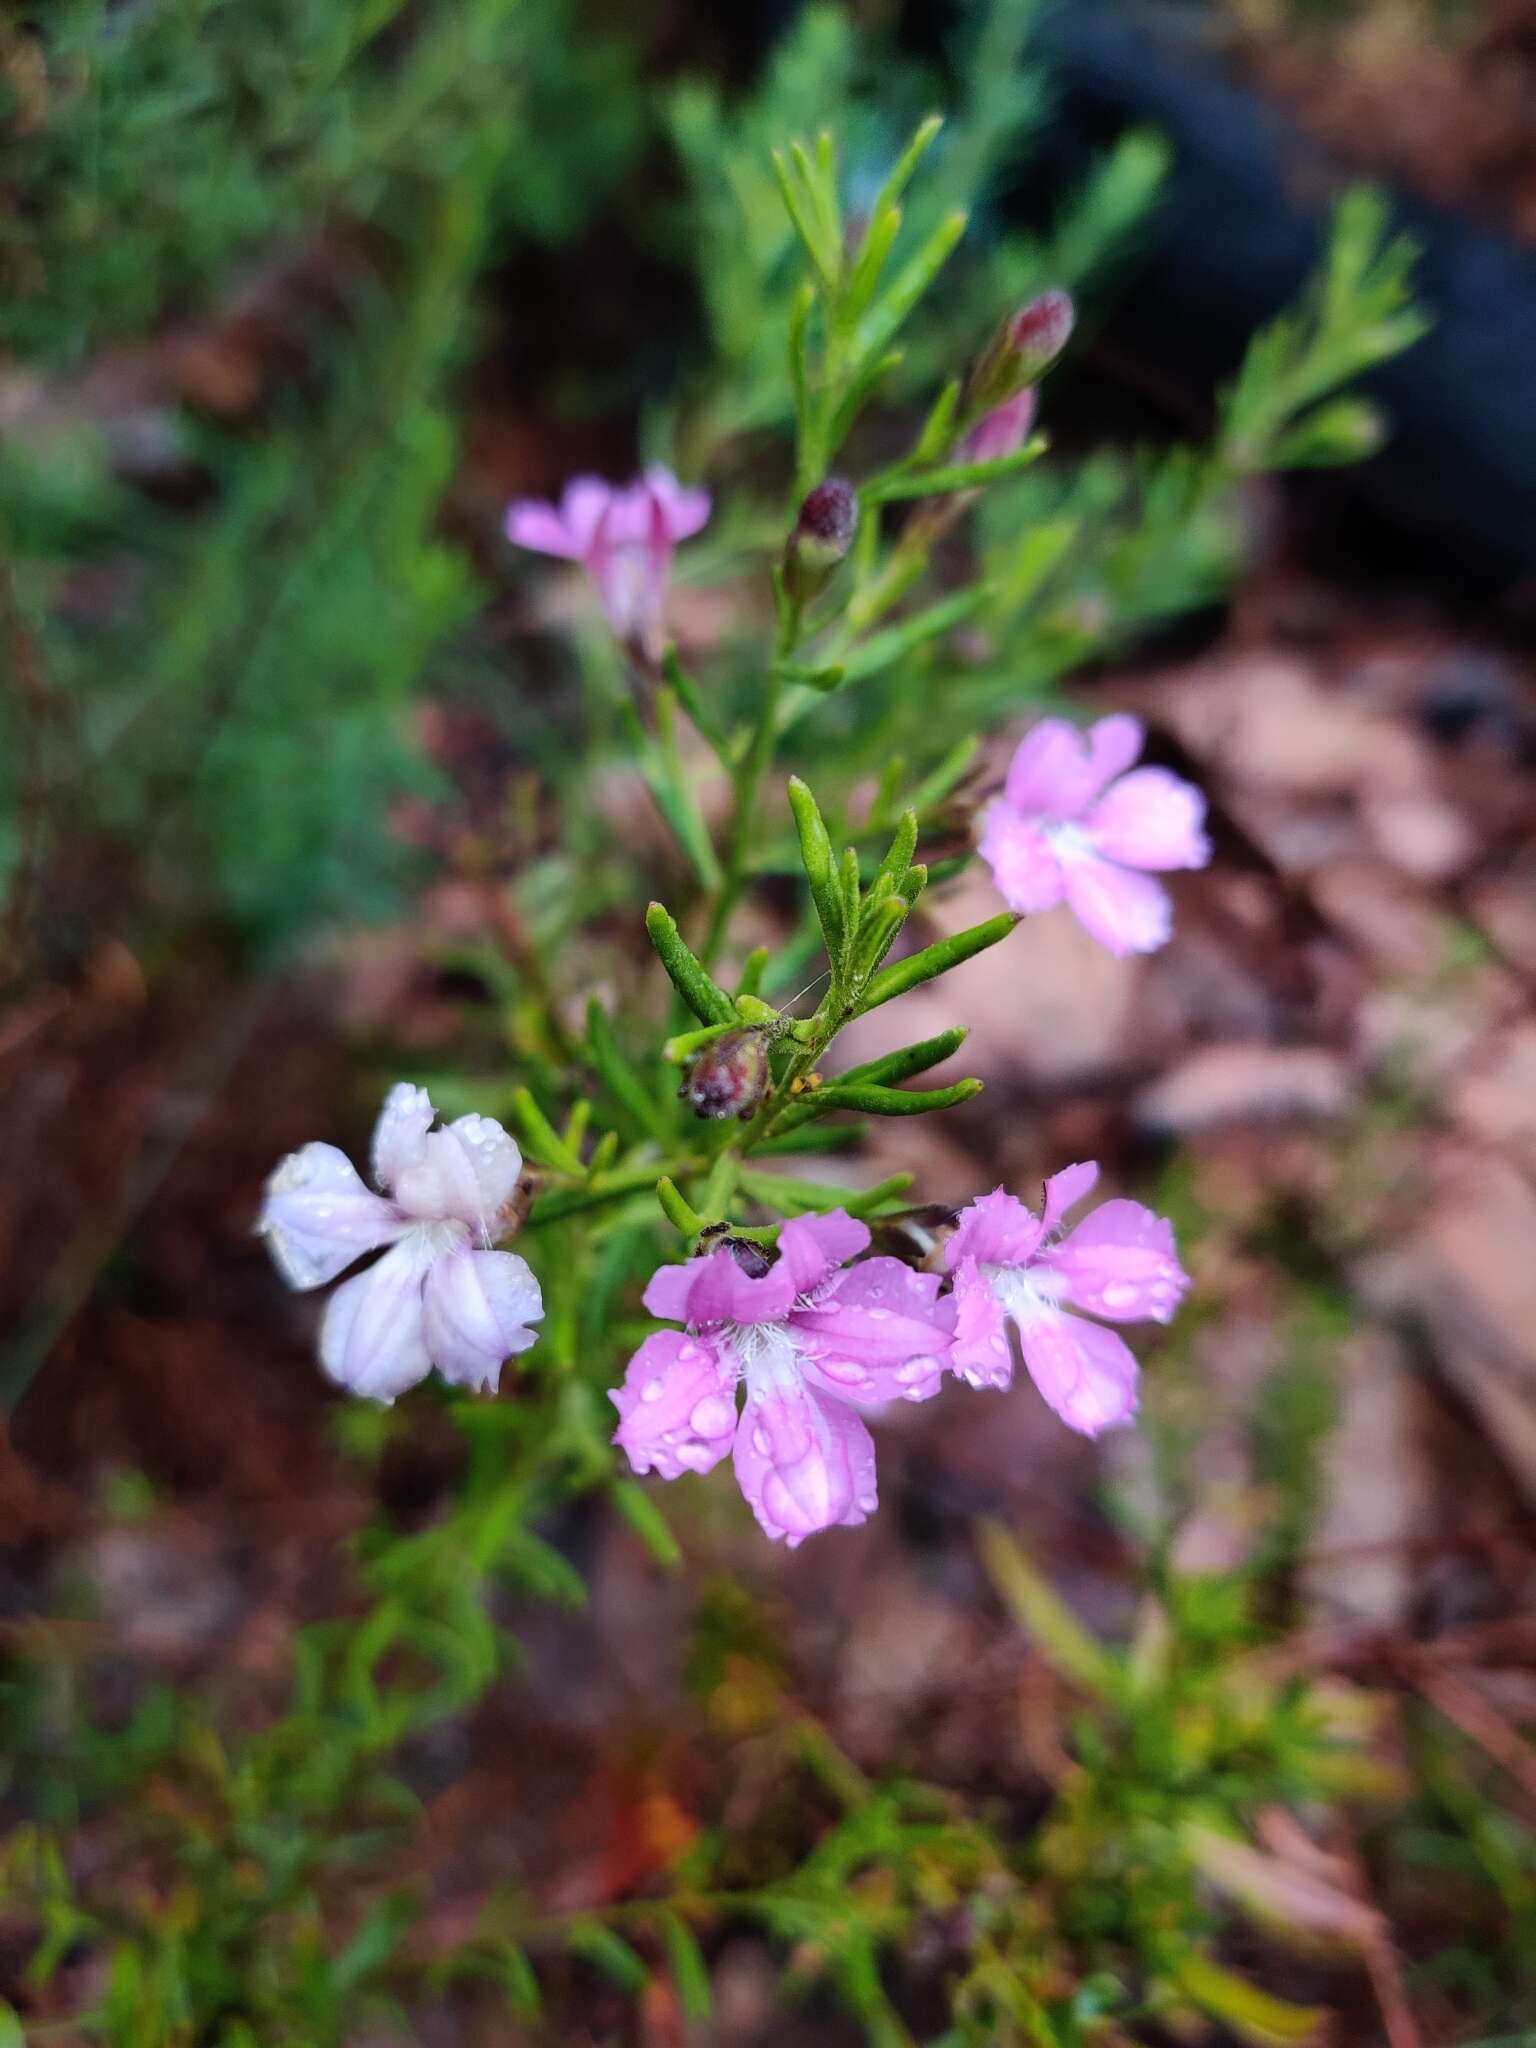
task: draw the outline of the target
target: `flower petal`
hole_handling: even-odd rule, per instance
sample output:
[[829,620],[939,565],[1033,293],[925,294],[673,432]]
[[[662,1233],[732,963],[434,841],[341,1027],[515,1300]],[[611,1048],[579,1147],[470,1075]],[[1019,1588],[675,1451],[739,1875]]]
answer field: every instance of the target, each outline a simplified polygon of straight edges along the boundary
[[752,1277],[739,1266],[729,1250],[722,1246],[703,1258],[658,1268],[644,1291],[643,1301],[650,1314],[699,1327],[720,1322],[781,1322],[792,1306],[796,1293],[792,1271],[781,1262],[760,1277]]
[[282,1160],[267,1180],[263,1204],[257,1224],[285,1280],[295,1289],[309,1289],[329,1282],[365,1252],[399,1238],[411,1225],[398,1208],[367,1188],[345,1155],[333,1145],[313,1141]]
[[435,1255],[422,1232],[412,1231],[369,1270],[342,1285],[331,1298],[322,1321],[319,1346],[321,1366],[332,1380],[360,1395],[388,1403],[427,1375],[431,1364],[423,1336],[423,1282]]
[[1089,856],[1064,863],[1065,898],[1082,925],[1116,956],[1155,951],[1168,941],[1172,927],[1172,905],[1164,886],[1147,875]]
[[1026,1264],[1039,1244],[1044,1225],[1023,1203],[999,1185],[991,1194],[977,1198],[960,1212],[956,1228],[946,1247],[946,1262],[951,1271],[957,1270],[963,1260],[970,1259],[982,1265]]
[[1022,1354],[1031,1376],[1046,1402],[1070,1427],[1090,1437],[1130,1421],[1136,1411],[1138,1367],[1132,1354],[1117,1333],[1075,1316],[1047,1311],[1027,1318],[1019,1327]]
[[729,1451],[737,1426],[733,1360],[722,1346],[674,1331],[663,1331],[646,1338],[631,1359],[623,1385],[609,1394],[622,1419],[612,1441],[624,1449],[635,1473],[654,1470],[664,1479],[676,1479],[685,1469],[705,1473]]
[[1138,720],[1119,713],[1096,722],[1085,734],[1064,720],[1046,718],[1033,727],[1015,751],[1004,786],[1007,803],[1024,814],[1064,821],[1075,819],[1112,778],[1122,773],[1140,756],[1145,732]]
[[1099,1178],[1098,1162],[1087,1161],[1073,1164],[1048,1177],[1044,1183],[1041,1225],[1042,1238],[1053,1236],[1066,1214],[1094,1188]]
[[1014,809],[1007,801],[1000,800],[991,804],[977,849],[991,869],[995,886],[1011,908],[1025,916],[1051,909],[1061,901],[1064,887],[1062,866],[1044,830],[1035,820]]
[[543,1317],[541,1288],[525,1260],[517,1255],[460,1246],[437,1258],[426,1276],[423,1292],[425,1345],[433,1363],[445,1380],[494,1393],[503,1361],[532,1347],[537,1334],[529,1325]]
[[937,1300],[939,1276],[918,1273],[894,1257],[868,1259],[844,1272],[814,1308],[793,1310],[789,1321],[797,1341],[798,1365],[805,1376],[835,1398],[858,1403],[926,1399],[938,1392],[947,1366],[954,1322],[953,1303]]
[[1164,870],[1201,868],[1209,861],[1212,847],[1203,829],[1207,803],[1202,792],[1189,782],[1160,767],[1137,769],[1113,782],[1082,819],[1083,830],[1091,834],[1097,850],[1105,859],[1138,869]]
[[395,1176],[395,1195],[402,1208],[422,1220],[455,1219],[469,1224],[487,1242],[521,1172],[521,1155],[514,1141],[494,1119],[471,1114],[424,1138],[418,1154]]
[[662,465],[653,465],[645,470],[643,484],[660,512],[666,538],[674,543],[693,536],[704,526],[710,516],[711,500],[708,491],[683,487],[671,472]]
[[868,1227],[840,1208],[823,1214],[799,1216],[785,1223],[778,1238],[779,1265],[791,1282],[794,1296],[798,1297],[814,1291],[837,1269],[866,1249],[871,1241]]
[[1137,1202],[1117,1198],[1098,1206],[1065,1240],[1042,1255],[1040,1263],[1061,1274],[1069,1284],[1064,1298],[1080,1309],[1118,1321],[1148,1319],[1166,1323],[1171,1320],[1190,1281],[1178,1262],[1172,1224]]
[[382,1188],[392,1191],[400,1173],[420,1159],[423,1142],[435,1119],[436,1111],[425,1088],[402,1081],[391,1088],[385,1099],[373,1133],[371,1148],[371,1163],[374,1179]]
[[1012,1381],[1013,1359],[1006,1332],[1004,1312],[990,1284],[973,1258],[964,1258],[956,1269],[953,1298],[956,1309],[956,1325],[950,1360],[955,1373],[973,1387],[1006,1388]]
[[858,1525],[877,1507],[874,1446],[865,1425],[851,1408],[791,1379],[761,1391],[750,1389],[735,1439],[734,1460],[739,1484],[763,1531],[770,1537],[796,1547],[805,1537],[834,1525]]
[[514,500],[506,512],[504,531],[512,544],[528,550],[564,559],[579,559],[583,551],[582,544],[567,526],[559,510],[547,502],[529,499]]

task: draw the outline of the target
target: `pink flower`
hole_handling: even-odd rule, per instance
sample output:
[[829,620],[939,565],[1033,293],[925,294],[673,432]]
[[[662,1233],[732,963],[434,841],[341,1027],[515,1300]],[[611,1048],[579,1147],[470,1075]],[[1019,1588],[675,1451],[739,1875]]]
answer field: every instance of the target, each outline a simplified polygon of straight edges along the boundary
[[1004,1319],[1013,1322],[1028,1371],[1045,1400],[1069,1426],[1091,1436],[1129,1421],[1136,1411],[1138,1367],[1120,1336],[1065,1310],[1067,1305],[1115,1321],[1170,1321],[1189,1282],[1177,1259],[1171,1224],[1134,1201],[1113,1199],[1098,1206],[1061,1242],[1053,1242],[1063,1216],[1096,1185],[1098,1166],[1091,1161],[1068,1167],[1045,1182],[1043,1212],[1040,1219],[1001,1188],[967,1206],[946,1248],[957,1312],[952,1365],[973,1386],[1006,1387],[1013,1369]]
[[1145,730],[1137,719],[1117,714],[1097,721],[1085,734],[1061,719],[1046,719],[1032,728],[1014,753],[1003,792],[988,812],[979,849],[1007,903],[1021,913],[1044,911],[1065,899],[1086,929],[1116,955],[1154,951],[1167,941],[1173,912],[1166,888],[1143,871],[1202,867],[1210,857],[1203,796],[1195,787],[1163,769],[1148,766],[1125,774],[1142,750]]
[[637,643],[651,660],[659,659],[664,645],[664,614],[675,544],[699,532],[709,516],[711,502],[707,491],[684,489],[667,468],[654,466],[623,489],[592,477],[578,477],[566,485],[559,507],[537,500],[517,500],[508,509],[505,531],[515,546],[581,563],[596,586],[611,628],[619,638]]
[[313,1141],[283,1160],[268,1179],[259,1226],[286,1281],[297,1290],[325,1285],[365,1252],[389,1244],[385,1257],[335,1291],[321,1325],[320,1359],[329,1377],[355,1392],[388,1403],[436,1367],[448,1381],[494,1391],[504,1359],[531,1347],[543,1308],[539,1284],[522,1257],[488,1249],[500,1231],[523,1165],[518,1147],[496,1121],[469,1114],[434,1132],[435,1110],[425,1090],[400,1082],[387,1095],[372,1140],[373,1175],[385,1194],[372,1193],[339,1148]]
[[[687,1326],[648,1336],[630,1361],[624,1384],[610,1395],[622,1418],[614,1438],[639,1474],[654,1469],[664,1478],[709,1470],[732,1450],[738,1481],[764,1532],[793,1546],[824,1527],[860,1524],[877,1506],[874,1445],[854,1405],[929,1398],[940,1387],[953,1331],[953,1307],[936,1298],[940,1282],[886,1256],[845,1267],[870,1241],[867,1227],[840,1210],[785,1223],[773,1264],[750,1242],[718,1247],[704,1257],[658,1269],[644,1293],[649,1311]],[[736,1387],[745,1382],[745,1400],[738,1418]]]
[[988,412],[960,443],[955,452],[955,461],[965,463],[998,460],[1014,453],[1023,446],[1034,420],[1037,396],[1034,386],[1027,386],[1012,397]]

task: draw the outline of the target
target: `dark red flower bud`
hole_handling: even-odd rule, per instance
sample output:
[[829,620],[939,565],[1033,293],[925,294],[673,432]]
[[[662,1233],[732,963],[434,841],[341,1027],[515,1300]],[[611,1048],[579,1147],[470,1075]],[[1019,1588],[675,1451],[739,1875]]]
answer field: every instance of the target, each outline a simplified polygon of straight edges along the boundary
[[809,492],[803,500],[785,552],[783,584],[796,603],[805,603],[823,590],[853,544],[859,521],[859,501],[853,486],[840,477],[829,477]]
[[1055,288],[1030,301],[1008,319],[972,370],[963,419],[970,428],[1026,388],[1035,385],[1064,349],[1075,323],[1075,308],[1071,295]]
[[745,1027],[727,1032],[702,1049],[689,1068],[677,1092],[700,1117],[717,1120],[735,1115],[745,1120],[752,1118],[763,1099],[770,1079],[767,1035],[759,1028]]

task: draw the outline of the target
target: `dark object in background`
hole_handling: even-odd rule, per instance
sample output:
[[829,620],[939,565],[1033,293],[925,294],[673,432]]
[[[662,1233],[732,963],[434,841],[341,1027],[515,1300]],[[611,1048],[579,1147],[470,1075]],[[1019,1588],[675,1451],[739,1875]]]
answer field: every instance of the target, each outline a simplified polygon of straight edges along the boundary
[[[1035,46],[1054,79],[1058,108],[1026,183],[1012,202],[1019,213],[1071,185],[1109,141],[1129,127],[1151,125],[1168,137],[1175,151],[1165,199],[1105,337],[1201,396],[1230,376],[1251,333],[1293,299],[1317,261],[1326,199],[1346,180],[1292,123],[1225,75],[1199,36],[1205,17],[1101,0],[1073,0],[1044,14]],[[1304,481],[1309,507],[1363,568],[1380,546],[1407,553],[1412,572],[1459,596],[1485,600],[1512,594],[1522,578],[1536,578],[1536,256],[1445,210],[1400,196],[1397,217],[1423,246],[1417,286],[1436,323],[1428,337],[1366,381],[1391,421],[1389,445],[1369,463]],[[915,0],[908,22],[916,40],[936,50],[968,10]]]

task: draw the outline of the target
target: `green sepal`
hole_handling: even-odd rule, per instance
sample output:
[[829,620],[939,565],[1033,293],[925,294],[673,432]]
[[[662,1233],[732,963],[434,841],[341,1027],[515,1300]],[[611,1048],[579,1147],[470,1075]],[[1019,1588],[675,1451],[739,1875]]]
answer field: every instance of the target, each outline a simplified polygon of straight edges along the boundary
[[704,1024],[729,1024],[736,1020],[735,1006],[730,996],[717,985],[682,938],[676,922],[661,903],[654,901],[647,908],[646,926],[649,937],[669,977],[687,1005]]
[[659,1204],[668,1221],[681,1233],[690,1239],[695,1238],[704,1227],[705,1219],[696,1212],[681,1194],[670,1176],[663,1175],[657,1180],[656,1191]]
[[670,1065],[682,1065],[705,1047],[735,1028],[734,1023],[703,1026],[698,1029],[674,1035],[665,1041],[662,1047],[662,1057]]

